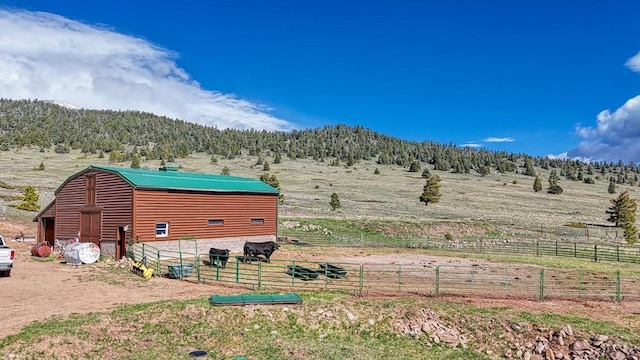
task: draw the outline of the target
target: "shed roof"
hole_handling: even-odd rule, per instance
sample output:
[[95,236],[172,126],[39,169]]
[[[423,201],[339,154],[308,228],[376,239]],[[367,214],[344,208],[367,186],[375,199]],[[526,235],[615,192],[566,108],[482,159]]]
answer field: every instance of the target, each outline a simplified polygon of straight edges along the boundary
[[61,190],[68,181],[78,176],[91,170],[96,170],[114,173],[119,175],[137,189],[172,190],[177,190],[211,192],[265,193],[266,194],[279,194],[277,189],[259,180],[233,176],[208,174],[177,171],[168,171],[92,165],[72,176],[56,190],[56,193]]

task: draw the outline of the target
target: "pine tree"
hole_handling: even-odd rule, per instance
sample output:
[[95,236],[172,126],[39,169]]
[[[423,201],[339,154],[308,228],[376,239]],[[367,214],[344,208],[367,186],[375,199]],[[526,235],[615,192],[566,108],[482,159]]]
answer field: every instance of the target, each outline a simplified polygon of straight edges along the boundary
[[282,157],[280,152],[276,152],[275,154],[273,163],[276,164],[280,164],[282,161]]
[[270,171],[270,166],[268,162],[266,161],[264,161],[263,166],[263,171]]
[[225,166],[224,166],[221,172],[221,175],[230,175],[230,171],[229,167]]
[[614,194],[616,191],[616,186],[614,182],[615,181],[611,181],[610,180],[609,185],[607,190],[609,194]]
[[374,173],[374,174],[379,175],[380,173],[379,169],[377,168],[375,168]]
[[346,165],[349,167],[354,165],[355,164],[355,160],[353,155],[350,151],[347,157]]
[[525,160],[524,167],[525,165],[525,170],[523,171],[523,175],[532,176],[536,176],[536,173],[533,167],[533,165],[531,159],[532,158],[526,157]]
[[24,188],[23,193],[22,202],[16,206],[16,208],[28,211],[37,211],[40,209],[40,205],[38,204],[39,198],[38,194],[33,186],[28,185]]
[[628,222],[623,225],[624,235],[624,237],[626,242],[631,245],[636,243],[638,239],[638,232],[637,228],[634,223]]
[[[271,174],[266,172],[261,175],[259,179],[263,182],[278,190],[279,191],[281,191],[280,183],[275,174]],[[278,199],[280,203],[284,203],[284,195],[280,193]]]
[[547,193],[554,194],[560,194],[564,191],[563,190],[558,184],[559,178],[555,170],[555,169],[551,171],[548,182],[549,182],[549,185],[547,189]]
[[429,178],[431,175],[431,173],[429,169],[427,168],[429,167],[425,167],[423,170],[422,175],[423,178]]
[[630,198],[628,190],[625,190],[616,198],[610,200],[612,205],[605,211],[609,216],[607,221],[615,223],[616,227],[620,226],[624,227],[625,224],[629,223],[635,225],[637,203],[635,199]]
[[541,179],[539,175],[536,175],[534,182],[533,187],[534,192],[538,192],[542,190],[542,186]]
[[416,160],[417,161],[413,161],[410,166],[408,171],[411,172],[419,172],[421,169],[420,162]]
[[341,208],[341,205],[340,200],[338,194],[334,192],[333,194],[332,192],[330,203],[332,210],[336,211],[334,210]]
[[423,188],[423,192],[419,199],[420,201],[425,203],[425,207],[430,203],[438,203],[440,199],[441,195],[440,190],[440,178],[437,174],[428,178],[427,179],[425,184]]
[[135,169],[139,169],[140,167],[140,155],[137,153],[133,156],[132,161],[130,167]]

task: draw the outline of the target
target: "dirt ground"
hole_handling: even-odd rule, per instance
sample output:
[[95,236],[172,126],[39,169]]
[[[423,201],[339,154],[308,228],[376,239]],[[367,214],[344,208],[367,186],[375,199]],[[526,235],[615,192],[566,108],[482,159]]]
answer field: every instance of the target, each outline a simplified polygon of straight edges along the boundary
[[[12,235],[23,231],[29,240],[36,231],[29,224],[4,221],[0,220],[0,231],[16,251],[15,265],[10,277],[0,278],[0,308],[3,320],[0,329],[0,339],[17,332],[30,323],[56,317],[64,317],[74,313],[84,313],[109,310],[123,304],[132,304],[163,300],[198,298],[215,294],[227,294],[248,290],[228,285],[200,284],[189,281],[156,277],[146,280],[131,274],[128,269],[117,266],[114,261],[79,266],[67,265],[55,260],[49,261],[31,257],[30,250],[35,241],[15,242]],[[470,303],[479,306],[505,306],[533,312],[552,313],[570,313],[633,326],[640,326],[640,302],[623,302],[619,304],[606,301],[549,301],[545,302],[473,298],[451,298],[451,301]],[[419,256],[368,254],[366,250],[358,249],[350,253],[342,250],[341,255],[344,260],[375,263],[400,261],[421,262],[458,263],[471,260]],[[284,247],[279,251],[278,258],[305,258],[316,260],[327,257],[327,254],[315,254],[309,249],[295,249]]]
[[10,242],[11,246],[16,250],[16,256],[11,276],[0,278],[0,307],[3,319],[0,329],[0,338],[17,332],[25,326],[36,320],[44,320],[54,316],[64,316],[74,313],[84,313],[107,310],[122,304],[142,303],[161,300],[194,298],[233,291],[231,288],[197,284],[193,282],[155,277],[148,280],[136,277],[126,269],[115,267],[115,262],[77,266],[63,264],[59,261],[44,261],[31,258],[30,249],[34,243],[24,243]]

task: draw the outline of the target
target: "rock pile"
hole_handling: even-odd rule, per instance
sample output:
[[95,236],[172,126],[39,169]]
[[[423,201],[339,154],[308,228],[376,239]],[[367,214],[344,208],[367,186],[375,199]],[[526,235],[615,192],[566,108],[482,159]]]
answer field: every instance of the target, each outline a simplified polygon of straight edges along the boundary
[[406,323],[400,323],[396,325],[397,331],[404,335],[419,337],[424,335],[430,338],[424,343],[428,346],[442,343],[454,347],[461,346],[467,348],[467,339],[462,333],[460,328],[454,327],[448,327],[439,321],[436,313],[429,309],[421,309],[419,314]]
[[591,337],[587,340],[576,340],[571,327],[568,325],[563,328],[549,333],[549,336],[537,336],[534,342],[527,342],[524,346],[518,347],[514,354],[510,349],[505,354],[505,358],[514,359],[535,360],[539,359],[552,360],[596,360],[600,359],[623,360],[640,360],[640,348],[617,343],[607,335],[598,334]]
[[[607,335],[601,334],[586,336],[576,335],[570,325],[554,330],[546,328],[537,328],[526,322],[520,323],[499,322],[491,318],[482,328],[495,331],[497,324],[502,329],[502,333],[479,334],[471,329],[466,329],[464,318],[450,326],[439,320],[437,314],[429,309],[421,309],[409,316],[394,324],[396,332],[402,335],[425,339],[424,344],[429,347],[439,344],[453,347],[472,348],[495,358],[519,360],[640,360],[640,347],[623,344]],[[474,320],[468,323],[478,323]]]

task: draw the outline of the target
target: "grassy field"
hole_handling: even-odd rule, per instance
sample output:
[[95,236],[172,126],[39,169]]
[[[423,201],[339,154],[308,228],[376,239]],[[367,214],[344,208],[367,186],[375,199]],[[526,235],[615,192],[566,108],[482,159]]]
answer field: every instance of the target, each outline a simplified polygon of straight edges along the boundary
[[[209,354],[207,358],[232,359],[243,357],[250,359],[305,359],[312,360],[337,359],[490,359],[499,357],[507,351],[515,351],[545,332],[571,323],[577,338],[592,333],[615,333],[617,337],[638,343],[637,321],[629,321],[634,325],[622,326],[581,315],[557,315],[500,306],[479,307],[454,301],[410,297],[353,299],[349,296],[335,293],[302,293],[303,305],[219,307],[210,305],[207,298],[185,301],[163,302],[123,306],[112,312],[81,315],[35,323],[19,334],[0,340],[0,355],[27,354],[20,359],[63,359],[187,359],[192,350],[206,350]],[[453,334],[449,343],[434,341],[433,333]],[[423,331],[425,322],[430,330]]]
[[[608,180],[601,178],[590,184],[562,179],[559,184],[564,188],[563,194],[555,195],[533,191],[534,178],[515,173],[501,174],[494,172],[484,177],[474,174],[457,174],[431,170],[442,178],[442,197],[439,203],[426,206],[418,200],[425,182],[420,173],[409,173],[407,169],[393,165],[379,165],[372,161],[359,162],[352,167],[329,166],[329,161],[319,162],[309,159],[290,160],[284,157],[282,164],[273,164],[271,157],[264,157],[270,164],[270,172],[276,174],[280,182],[285,200],[279,211],[281,219],[325,219],[325,226],[332,225],[345,231],[356,232],[378,231],[393,237],[394,233],[419,235],[424,234],[441,237],[448,232],[455,236],[502,236],[506,234],[535,230],[553,234],[568,224],[593,224],[607,226],[605,210],[610,206],[610,199],[616,196],[607,193]],[[6,216],[30,219],[36,214],[10,208],[24,185],[34,185],[39,193],[41,206],[46,206],[53,197],[53,192],[66,178],[92,164],[130,166],[130,163],[109,163],[107,157],[100,159],[97,154],[88,155],[73,151],[68,154],[57,154],[52,151],[42,153],[35,149],[23,149],[1,152],[0,180],[15,189],[0,188],[0,212]],[[198,153],[172,163],[187,171],[203,172],[219,174],[226,165],[233,175],[258,178],[263,171],[262,165],[256,165],[257,157],[245,156],[230,160],[221,159],[213,165],[208,154]],[[590,228],[591,236],[598,238],[611,237],[612,227],[598,227]],[[333,191],[339,195],[342,208],[332,212],[329,201]],[[160,165],[160,161],[143,161],[141,167],[154,169]],[[537,168],[545,186],[549,171]],[[636,188],[623,186],[618,191],[629,188],[632,197],[636,196]],[[46,166],[44,171],[35,170],[41,162]],[[381,174],[373,174],[377,167]]]
[[[621,314],[619,320],[595,319],[587,312],[573,312],[573,306],[555,308],[536,302],[533,310],[519,306],[501,305],[478,306],[466,302],[412,296],[357,298],[341,292],[302,293],[304,304],[297,306],[212,307],[207,298],[122,306],[111,312],[81,314],[34,323],[19,333],[0,340],[0,358],[19,353],[21,359],[59,358],[130,359],[187,359],[191,350],[201,349],[209,351],[209,358],[228,359],[243,357],[250,359],[493,359],[547,334],[548,330],[571,324],[581,337],[597,333],[615,334],[620,341],[639,345],[640,324],[636,316]],[[516,174],[492,174],[485,176],[436,172],[442,179],[442,198],[440,203],[427,206],[417,201],[425,182],[420,173],[409,173],[405,168],[362,162],[348,168],[309,160],[283,160],[283,164],[273,164],[271,158],[265,157],[280,181],[285,200],[280,207],[281,229],[294,223],[315,233],[337,232],[351,236],[462,238],[478,237],[504,239],[516,234],[540,230],[540,236],[562,238],[558,230],[568,224],[588,224],[607,225],[605,212],[613,195],[607,193],[608,180],[599,179],[592,185],[563,179],[559,182],[565,191],[558,196],[532,190],[534,178]],[[69,154],[42,153],[35,149],[21,149],[1,153],[0,180],[8,186],[0,188],[0,213],[7,219],[18,219],[35,234],[34,213],[12,208],[24,185],[35,186],[40,195],[40,204],[45,207],[53,198],[54,192],[68,177],[92,164],[129,166],[129,162],[113,164],[106,159],[73,151]],[[186,159],[178,159],[171,165],[179,165],[183,170],[219,174],[226,165],[233,175],[258,178],[263,171],[256,157],[245,156],[212,164],[208,154],[195,154]],[[505,263],[526,263],[540,266],[605,270],[634,270],[634,265],[602,264],[578,260],[524,257],[513,255],[468,254],[443,251],[434,255],[482,258]],[[465,335],[465,342],[454,346],[435,342],[430,334],[406,332],[423,322],[432,320],[445,329],[454,329]],[[332,192],[339,194],[342,208],[332,212],[329,202]],[[160,161],[143,161],[142,168],[158,168]],[[610,234],[611,228],[591,227],[592,234],[600,232]],[[549,172],[537,168],[545,185]],[[388,249],[369,249],[370,254],[380,250],[388,254]],[[632,197],[636,197],[636,188],[629,188]],[[42,161],[45,170],[35,170]]]

